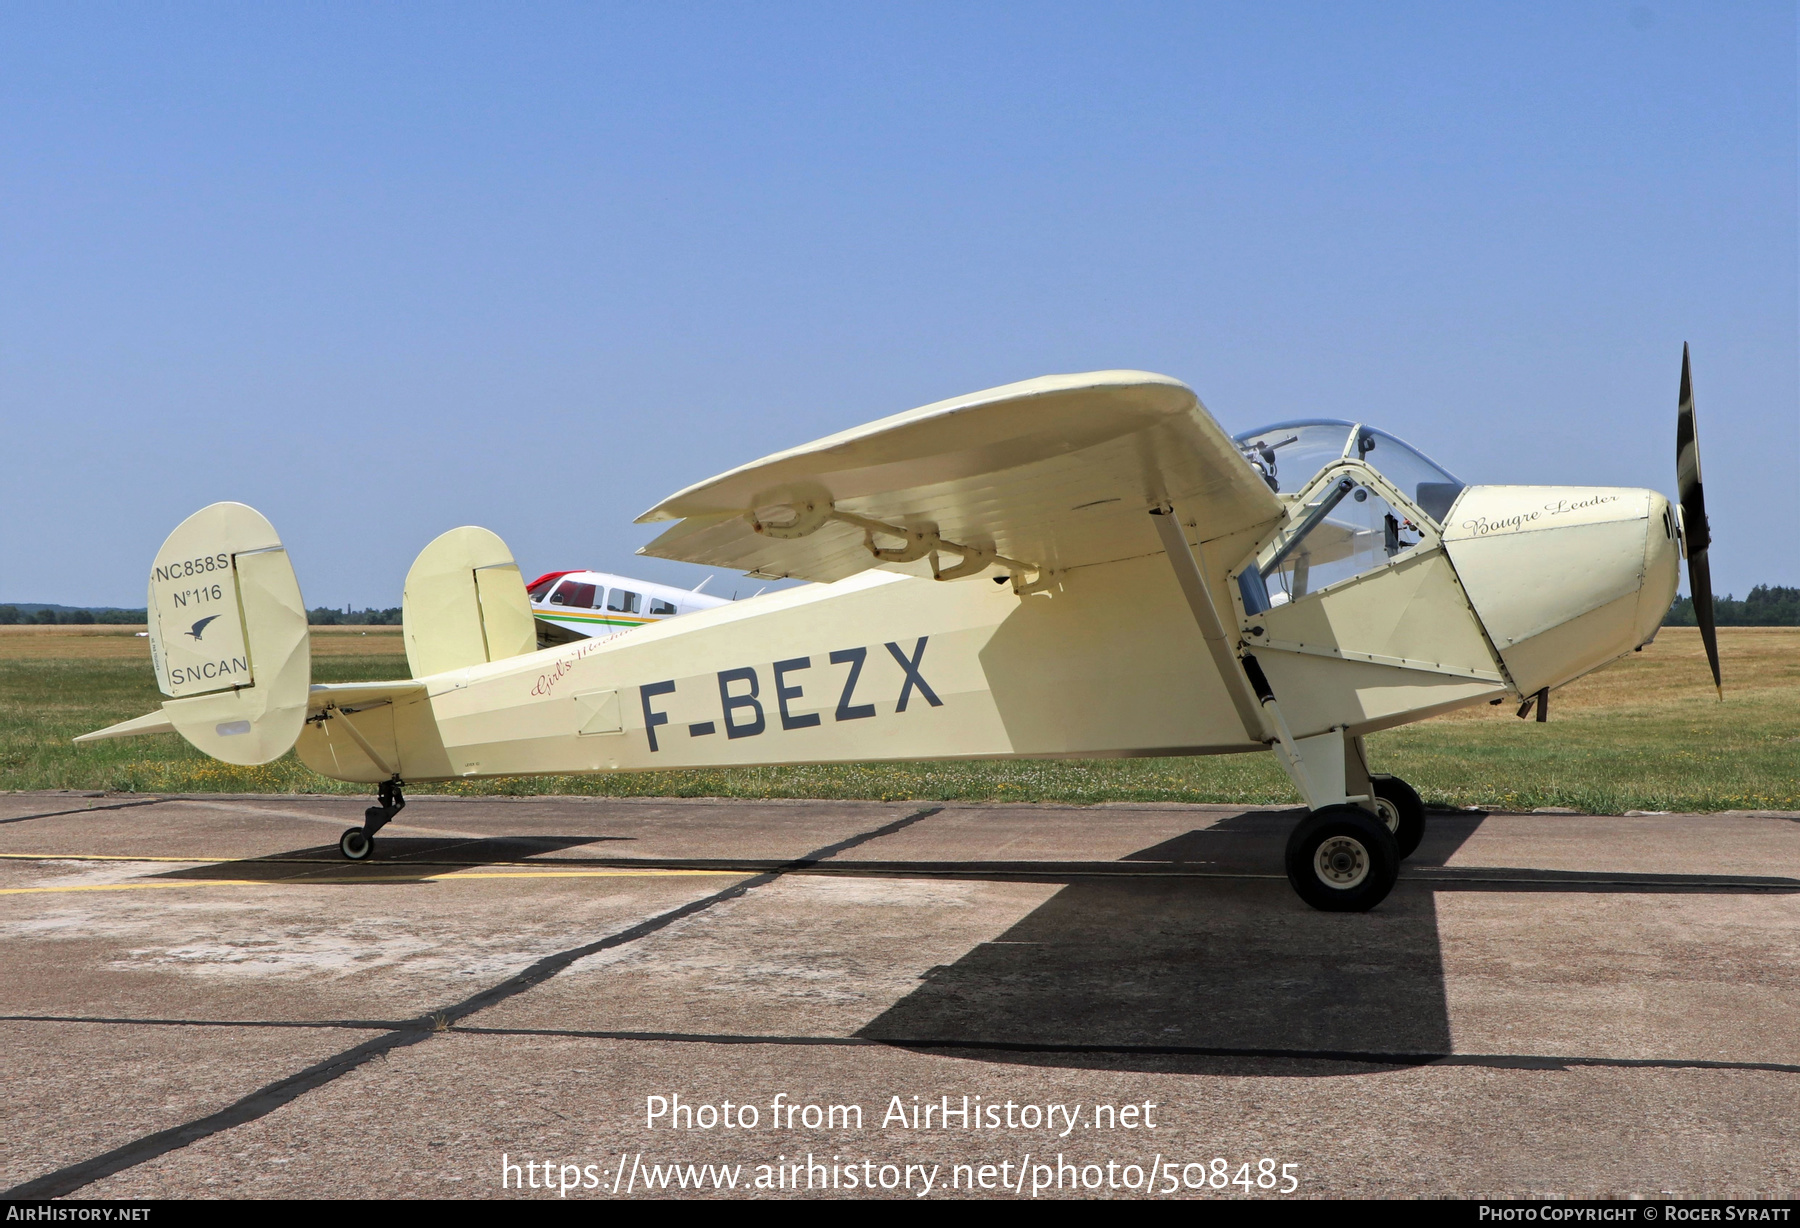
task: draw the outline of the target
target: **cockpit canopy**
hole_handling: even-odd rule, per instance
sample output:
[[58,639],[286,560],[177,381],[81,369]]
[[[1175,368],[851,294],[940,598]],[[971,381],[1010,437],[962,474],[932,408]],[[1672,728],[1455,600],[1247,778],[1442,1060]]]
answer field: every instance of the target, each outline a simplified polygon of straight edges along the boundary
[[1342,420],[1310,419],[1283,422],[1239,434],[1233,438],[1245,456],[1277,493],[1296,493],[1326,466],[1344,458],[1359,459],[1379,472],[1414,501],[1423,513],[1441,523],[1464,484],[1411,446],[1384,431]]
[[1238,575],[1245,611],[1254,614],[1297,600],[1400,559],[1428,538],[1427,524],[1442,525],[1464,484],[1425,456],[1390,434],[1352,422],[1314,419],[1283,422],[1234,437],[1245,458],[1277,494],[1297,495],[1330,468],[1350,459],[1379,472],[1412,505],[1392,504],[1352,468],[1317,488],[1305,507],[1295,509],[1289,528],[1263,549],[1255,564]]

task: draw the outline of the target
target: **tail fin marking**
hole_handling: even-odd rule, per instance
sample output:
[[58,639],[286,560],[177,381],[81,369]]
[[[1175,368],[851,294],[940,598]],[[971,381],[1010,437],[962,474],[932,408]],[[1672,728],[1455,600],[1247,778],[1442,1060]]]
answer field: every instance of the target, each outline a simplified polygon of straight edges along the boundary
[[[183,521],[164,542],[153,563],[148,586],[148,637],[159,687],[168,698],[160,716],[199,750],[231,764],[254,765],[273,761],[292,747],[305,722],[310,681],[310,639],[303,599],[287,553],[272,525],[260,513],[242,504],[221,501],[202,509]],[[148,717],[98,732],[109,737],[151,731]]]

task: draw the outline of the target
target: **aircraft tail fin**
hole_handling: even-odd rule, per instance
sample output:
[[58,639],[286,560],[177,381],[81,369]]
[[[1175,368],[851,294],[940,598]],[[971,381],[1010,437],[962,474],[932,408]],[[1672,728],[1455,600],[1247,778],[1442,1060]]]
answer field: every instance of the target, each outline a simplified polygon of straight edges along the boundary
[[520,570],[502,539],[487,529],[467,525],[442,534],[423,549],[407,574],[403,599],[404,639],[411,673],[415,679],[537,651],[539,634]]
[[154,558],[148,586],[148,638],[158,686],[168,698],[158,712],[81,736],[82,742],[174,730],[204,753],[229,763],[249,766],[272,762],[292,748],[305,724],[310,683],[310,637],[303,599],[288,556],[272,525],[258,512],[240,503],[222,502],[207,506],[186,519],[169,535]]

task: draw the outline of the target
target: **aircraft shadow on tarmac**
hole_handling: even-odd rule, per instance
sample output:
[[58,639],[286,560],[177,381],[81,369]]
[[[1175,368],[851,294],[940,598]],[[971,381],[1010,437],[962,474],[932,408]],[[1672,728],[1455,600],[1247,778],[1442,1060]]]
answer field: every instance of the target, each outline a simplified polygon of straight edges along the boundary
[[[1125,863],[1156,862],[1203,873],[1274,876],[1202,878],[1161,875],[1078,878],[1003,934],[950,964],[925,972],[921,986],[861,1029],[857,1036],[905,1047],[997,1042],[1009,1048],[982,1051],[987,1060],[1043,1065],[1143,1069],[1217,1068],[1233,1054],[1448,1053],[1451,1041],[1433,892],[1399,888],[1375,911],[1364,914],[1322,914],[1300,902],[1282,874],[1282,853],[1294,814],[1264,811],[1237,815],[1127,856]],[[1433,815],[1426,839],[1408,865],[1441,866],[1479,825],[1481,817]]]
[[334,844],[170,871],[149,877],[174,880],[297,881],[374,886],[404,884],[461,869],[514,863],[576,847],[619,841],[630,842],[631,837],[603,836],[503,836],[480,839],[440,837],[403,837],[379,835],[375,858],[361,863],[348,862]]
[[1160,862],[1204,873],[1276,876],[1199,878],[1171,873],[1077,878],[995,940],[922,975],[920,986],[857,1032],[859,1038],[922,1051],[960,1051],[977,1060],[1049,1066],[1304,1075],[1366,1073],[1376,1065],[1407,1066],[1453,1053],[1436,907],[1438,891],[1790,892],[1800,890],[1800,881],[1776,879],[1733,881],[1678,875],[1565,874],[1524,869],[1445,869],[1445,863],[1479,827],[1485,815],[1433,813],[1426,836],[1390,897],[1369,914],[1327,914],[1303,905],[1282,875],[1282,853],[1296,814],[1264,811],[1242,814],[1127,856],[1124,863]]

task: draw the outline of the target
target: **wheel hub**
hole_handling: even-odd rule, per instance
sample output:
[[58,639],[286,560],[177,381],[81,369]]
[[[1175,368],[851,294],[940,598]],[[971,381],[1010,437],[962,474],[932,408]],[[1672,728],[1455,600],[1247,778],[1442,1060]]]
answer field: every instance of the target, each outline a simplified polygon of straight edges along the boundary
[[1390,800],[1377,796],[1375,800],[1375,806],[1378,817],[1390,831],[1398,834],[1401,818],[1398,807]]
[[1315,871],[1321,881],[1336,889],[1350,889],[1360,884],[1369,872],[1369,855],[1362,843],[1351,837],[1339,835],[1328,838],[1320,844],[1314,858]]

